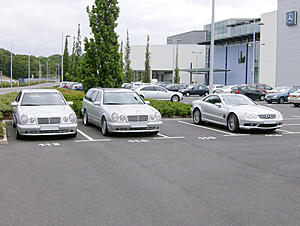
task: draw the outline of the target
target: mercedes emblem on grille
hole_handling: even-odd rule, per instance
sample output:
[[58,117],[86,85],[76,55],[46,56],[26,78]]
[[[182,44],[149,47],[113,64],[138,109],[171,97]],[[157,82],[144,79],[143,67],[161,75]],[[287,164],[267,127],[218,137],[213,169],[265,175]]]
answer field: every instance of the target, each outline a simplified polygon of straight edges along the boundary
[[266,115],[266,119],[271,119],[271,115]]

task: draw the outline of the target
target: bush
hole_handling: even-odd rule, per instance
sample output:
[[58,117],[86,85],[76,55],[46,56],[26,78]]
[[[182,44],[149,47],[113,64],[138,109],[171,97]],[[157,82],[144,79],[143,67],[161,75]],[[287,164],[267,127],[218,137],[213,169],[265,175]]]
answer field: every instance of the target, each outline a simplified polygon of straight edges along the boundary
[[12,92],[14,93],[11,93],[0,95],[0,120],[2,120],[5,116],[9,116],[11,113],[12,108],[11,103],[12,102],[14,101],[17,95],[17,92]]
[[174,103],[169,101],[165,101],[155,100],[150,99],[147,101],[150,101],[150,105],[155,108],[160,112],[163,117],[189,117],[191,114],[191,105],[182,103]]

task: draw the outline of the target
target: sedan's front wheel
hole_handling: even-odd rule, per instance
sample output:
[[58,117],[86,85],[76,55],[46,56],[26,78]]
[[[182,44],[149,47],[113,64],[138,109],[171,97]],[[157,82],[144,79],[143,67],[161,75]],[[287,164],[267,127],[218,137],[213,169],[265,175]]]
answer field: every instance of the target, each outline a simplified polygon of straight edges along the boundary
[[83,120],[83,124],[86,126],[90,125],[89,124],[88,119],[88,115],[86,109],[84,112]]
[[199,109],[195,109],[193,113],[193,122],[196,124],[201,124],[202,120],[201,117],[201,113]]
[[107,122],[105,118],[102,119],[101,127],[101,131],[103,136],[108,136],[109,134],[109,132],[107,126]]
[[260,101],[264,101],[265,100],[265,96],[263,95],[262,94],[259,98]]
[[239,123],[236,115],[234,114],[230,114],[232,115],[229,115],[227,122],[227,126],[229,130],[229,131],[234,132],[238,131],[239,127]]

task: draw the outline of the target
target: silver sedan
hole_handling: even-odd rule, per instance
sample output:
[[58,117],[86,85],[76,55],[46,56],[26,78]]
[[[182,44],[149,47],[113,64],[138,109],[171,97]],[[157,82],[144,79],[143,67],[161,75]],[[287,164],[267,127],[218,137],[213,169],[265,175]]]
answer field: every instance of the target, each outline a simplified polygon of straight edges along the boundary
[[135,91],[127,89],[121,89],[117,88],[113,89],[91,88],[86,94],[83,100],[82,108],[83,120],[84,125],[91,123],[97,126],[101,127],[101,131],[104,136],[108,135],[113,132],[117,133],[140,132],[158,133],[162,124],[162,118],[160,112],[143,101],[139,95]]
[[67,102],[59,91],[54,89],[23,89],[17,96],[14,102],[11,103],[13,115],[13,126],[16,127],[16,138],[18,139],[24,136],[43,135],[70,135],[74,137],[77,135],[77,118],[74,112],[70,106],[73,102]]
[[178,102],[182,100],[183,98],[183,94],[179,92],[175,92],[171,91],[168,90],[163,87],[155,85],[146,85],[144,86],[138,87],[138,88],[134,90],[143,98],[149,99],[164,100],[169,100],[173,102]]
[[194,123],[199,124],[202,122],[209,122],[225,126],[232,132],[238,131],[240,129],[254,129],[267,130],[271,131],[276,129],[282,127],[283,119],[282,115],[279,111],[263,106],[257,104],[247,97],[241,94],[213,94],[208,96],[201,100],[197,100],[192,102],[192,106],[191,110]]

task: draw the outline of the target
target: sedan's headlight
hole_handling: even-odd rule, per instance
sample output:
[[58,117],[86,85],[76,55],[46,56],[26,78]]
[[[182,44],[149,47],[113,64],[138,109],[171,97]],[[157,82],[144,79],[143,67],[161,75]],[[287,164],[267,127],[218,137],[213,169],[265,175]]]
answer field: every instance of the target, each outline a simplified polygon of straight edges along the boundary
[[28,121],[28,117],[26,115],[22,115],[20,119],[21,124],[23,124],[23,125],[27,123]]
[[120,115],[119,119],[121,120],[119,121],[125,122],[126,121],[126,117],[124,115]]
[[119,117],[117,113],[114,113],[111,115],[112,121],[118,121],[119,119]]
[[156,120],[160,121],[162,118],[160,112],[156,112],[155,115]]
[[75,123],[77,119],[76,115],[72,113],[72,114],[69,115],[69,118],[70,122]]
[[153,121],[155,120],[155,115],[154,114],[150,114],[150,120]]
[[251,119],[257,119],[258,116],[256,114],[252,113],[245,112],[244,115],[246,118]]

